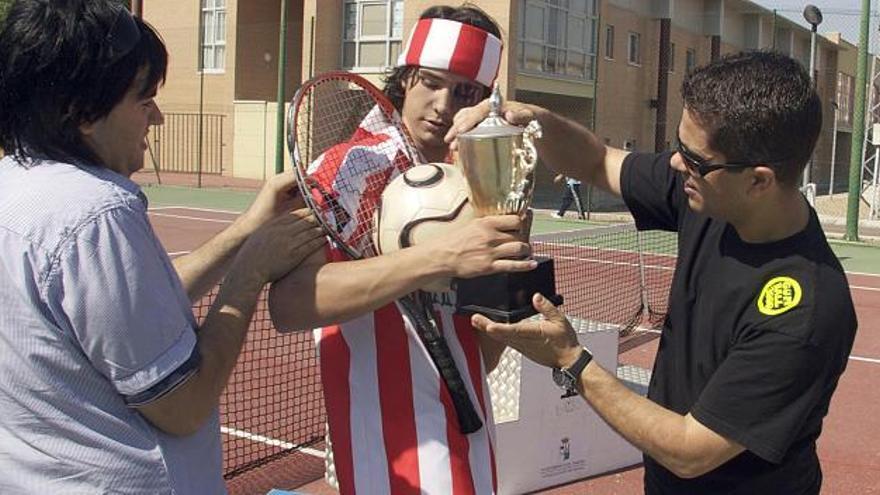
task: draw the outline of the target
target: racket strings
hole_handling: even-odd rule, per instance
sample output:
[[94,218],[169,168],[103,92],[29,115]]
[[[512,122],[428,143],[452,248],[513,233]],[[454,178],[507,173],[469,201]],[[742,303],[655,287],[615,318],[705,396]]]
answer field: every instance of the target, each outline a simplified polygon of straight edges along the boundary
[[337,240],[361,257],[376,256],[371,237],[373,217],[381,198],[381,193],[392,179],[412,165],[412,157],[407,135],[382,94],[376,95],[374,90],[363,88],[347,80],[327,80],[310,87],[300,100],[296,115],[296,146],[300,164],[308,169],[301,171],[307,176],[315,211],[325,225],[336,234]]

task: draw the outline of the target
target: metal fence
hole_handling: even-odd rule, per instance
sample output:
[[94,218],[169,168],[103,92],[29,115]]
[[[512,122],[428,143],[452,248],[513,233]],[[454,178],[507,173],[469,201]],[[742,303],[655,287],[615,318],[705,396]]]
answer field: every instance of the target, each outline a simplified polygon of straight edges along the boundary
[[173,172],[220,175],[223,170],[224,124],[225,114],[175,113],[164,113],[164,125],[151,127],[148,139],[153,166],[160,172]]

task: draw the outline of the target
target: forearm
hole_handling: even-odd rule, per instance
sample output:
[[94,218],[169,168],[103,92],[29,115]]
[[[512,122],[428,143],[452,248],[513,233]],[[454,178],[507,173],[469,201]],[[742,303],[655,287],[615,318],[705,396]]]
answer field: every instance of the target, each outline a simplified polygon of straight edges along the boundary
[[192,252],[174,259],[173,264],[183,286],[191,301],[196,301],[213,288],[225,274],[231,261],[235,256],[243,242],[247,239],[249,232],[237,221]]
[[276,327],[283,331],[304,330],[346,321],[375,310],[444,276],[451,276],[452,270],[442,262],[440,256],[426,256],[422,247],[416,246],[386,255],[360,260],[328,263],[312,268],[306,267],[293,272],[272,287],[269,298],[271,315]]
[[665,467],[680,477],[693,477],[707,472],[727,460],[730,456],[719,456],[710,449],[704,448],[692,432],[696,422],[692,417],[675,413],[632,391],[593,360],[582,373],[579,390],[581,394],[601,417],[616,431],[628,441]]
[[542,160],[562,176],[575,178],[595,184],[599,181],[597,176],[600,172],[606,153],[606,148],[593,133],[583,126],[574,121],[558,115],[539,107],[532,107],[535,114],[542,127],[542,138],[536,140],[537,151]]
[[173,435],[188,435],[197,431],[211,415],[218,405],[220,396],[235,365],[244,341],[262,284],[251,275],[230,273],[222,287],[198,333],[197,347],[201,359],[197,371],[182,385],[166,396],[141,408],[141,412],[158,428]]

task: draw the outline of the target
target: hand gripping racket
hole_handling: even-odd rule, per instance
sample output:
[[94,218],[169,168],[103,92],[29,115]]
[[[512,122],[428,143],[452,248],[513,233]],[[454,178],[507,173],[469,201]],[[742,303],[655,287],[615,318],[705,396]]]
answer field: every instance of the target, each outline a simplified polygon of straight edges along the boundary
[[[364,78],[344,71],[336,71],[320,75],[308,81],[296,92],[288,113],[288,145],[298,182],[306,202],[335,244],[354,260],[378,255],[372,242],[373,215],[379,204],[382,192],[392,179],[421,160],[396,110],[384,94]],[[396,300],[412,324],[446,385],[456,412],[460,431],[467,434],[478,430],[483,426],[431,310],[430,298],[420,290]]]

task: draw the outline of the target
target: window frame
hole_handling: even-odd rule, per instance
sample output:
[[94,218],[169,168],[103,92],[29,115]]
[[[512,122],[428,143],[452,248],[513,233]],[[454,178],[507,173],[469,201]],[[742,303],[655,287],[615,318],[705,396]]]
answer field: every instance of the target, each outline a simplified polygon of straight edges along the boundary
[[603,55],[606,60],[614,60],[615,38],[615,26],[611,24],[606,24],[605,35],[605,47]]
[[[343,0],[342,5],[342,42],[340,48],[340,67],[355,73],[383,73],[390,67],[395,67],[399,55],[403,48],[403,41],[404,37],[403,26],[404,0]],[[384,34],[378,35],[367,35],[363,34],[364,7],[385,6]],[[379,65],[360,65],[363,46],[383,44],[384,62]],[[350,6],[354,6],[353,36],[349,37],[348,25]],[[353,47],[352,58],[352,64],[348,64],[346,58],[346,51]]]
[[[627,61],[629,65],[641,67],[642,63],[641,46],[641,33],[629,30],[627,40]],[[633,60],[633,40],[635,40],[636,49],[635,50],[636,60]]]
[[[227,22],[228,17],[227,12],[228,0],[200,0],[199,5],[199,52],[197,72],[207,74],[222,74],[226,72]],[[206,18],[209,14],[212,20],[211,27],[212,40],[206,40]],[[217,17],[221,12],[223,21],[222,34],[222,39],[218,39],[218,29]],[[222,49],[221,63],[216,65],[218,49]],[[205,62],[209,61],[204,51],[211,51],[210,66]],[[222,2],[222,6],[217,5]]]
[[[517,43],[519,49],[517,63],[518,72],[525,74],[584,82],[595,82],[600,38],[600,26],[598,12],[598,0],[585,0],[581,3],[585,8],[583,12],[572,10],[573,2],[556,0],[519,0],[521,13]],[[535,37],[531,30],[533,18],[527,13],[541,11],[541,22],[540,37]],[[573,32],[570,27],[579,25],[581,37],[579,44],[569,39]]]
[[691,72],[696,68],[697,64],[697,53],[695,48],[690,47],[686,49],[685,70],[685,74],[689,74]]

